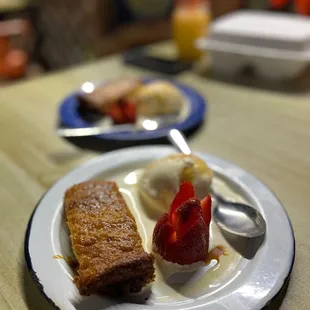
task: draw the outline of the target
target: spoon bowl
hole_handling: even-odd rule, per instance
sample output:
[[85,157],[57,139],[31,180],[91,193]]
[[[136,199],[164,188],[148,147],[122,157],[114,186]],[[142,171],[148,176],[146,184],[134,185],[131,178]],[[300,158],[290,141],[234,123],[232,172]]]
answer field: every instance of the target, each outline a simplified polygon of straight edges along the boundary
[[218,226],[222,229],[230,233],[244,237],[250,238],[254,238],[260,236],[264,234],[266,230],[266,225],[265,221],[262,216],[258,211],[251,207],[247,205],[239,203],[230,203],[226,204],[218,204],[218,206],[214,208],[213,215],[213,219]]

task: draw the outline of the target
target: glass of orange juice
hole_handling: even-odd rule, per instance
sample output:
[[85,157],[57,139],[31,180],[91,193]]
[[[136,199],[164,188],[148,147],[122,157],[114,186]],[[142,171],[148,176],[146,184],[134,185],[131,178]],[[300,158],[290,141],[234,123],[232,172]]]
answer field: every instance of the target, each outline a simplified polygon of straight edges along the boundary
[[209,6],[207,1],[199,0],[180,0],[176,2],[176,6],[172,15],[172,25],[173,39],[175,43],[178,50],[179,55],[179,59],[185,61],[193,61],[199,59],[202,53],[195,47],[195,41],[199,38],[206,35],[211,18]]

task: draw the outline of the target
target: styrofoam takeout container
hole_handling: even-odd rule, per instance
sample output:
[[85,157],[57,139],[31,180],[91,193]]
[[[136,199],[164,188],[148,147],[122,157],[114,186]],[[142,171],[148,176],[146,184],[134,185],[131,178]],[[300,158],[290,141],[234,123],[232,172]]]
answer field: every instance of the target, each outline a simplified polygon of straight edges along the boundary
[[305,17],[296,16],[292,14],[272,13],[261,11],[240,11],[240,12],[229,14],[215,21],[211,25],[208,38],[202,38],[197,41],[197,47],[202,50],[206,51],[211,55],[213,69],[218,72],[228,75],[234,75],[244,67],[249,65],[253,67],[257,74],[265,78],[274,79],[291,79],[296,77],[310,64],[310,19]]

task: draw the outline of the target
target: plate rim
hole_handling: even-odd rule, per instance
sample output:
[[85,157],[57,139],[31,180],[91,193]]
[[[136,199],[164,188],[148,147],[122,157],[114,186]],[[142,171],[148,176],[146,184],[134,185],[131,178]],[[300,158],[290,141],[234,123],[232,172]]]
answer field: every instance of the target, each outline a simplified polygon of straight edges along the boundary
[[[189,101],[191,106],[195,104],[196,108],[196,112],[190,112],[184,120],[153,131],[145,131],[134,133],[130,132],[118,133],[109,133],[93,136],[98,139],[115,141],[140,141],[158,139],[166,137],[168,130],[175,128],[182,131],[187,131],[202,123],[208,111],[208,100],[200,94],[200,92],[191,86],[185,84],[171,79],[165,78],[144,77],[140,79],[147,83],[151,81],[159,81],[161,80],[170,82],[178,88]],[[81,90],[81,87],[66,95],[61,101],[58,108],[58,117],[61,123],[62,122],[67,126],[71,126],[73,129],[83,125],[76,126],[72,121],[75,117],[72,116],[72,106],[76,107],[77,103],[77,96]],[[111,80],[106,79],[92,82],[96,86]]]
[[[164,149],[173,151],[175,149],[162,145],[160,146],[139,146],[126,148],[106,153],[89,160],[73,169],[58,180],[49,187],[46,190],[42,195],[36,204],[32,212],[28,222],[25,234],[24,245],[24,253],[26,265],[29,272],[33,280],[37,286],[39,290],[46,300],[56,309],[61,309],[54,301],[44,290],[44,286],[42,285],[38,276],[36,272],[33,267],[32,260],[30,253],[30,236],[34,217],[40,205],[40,204],[47,194],[51,192],[54,187],[59,183],[66,177],[75,171],[84,167],[84,168],[90,165],[94,165],[96,162],[100,162],[102,159],[102,157],[116,153],[127,151],[152,149],[157,148],[164,150]],[[270,305],[278,296],[284,287],[288,284],[291,273],[294,265],[296,253],[296,244],[294,230],[291,221],[285,208],[275,193],[264,183],[251,173],[245,170],[238,165],[235,164],[228,160],[212,155],[208,153],[200,152],[194,152],[199,156],[203,157],[203,155],[208,156],[221,161],[230,165],[243,171],[249,176],[250,176],[257,182],[261,183],[274,197],[281,206],[285,214],[290,227],[293,246],[292,248],[291,261],[289,269],[285,278],[279,290],[273,294],[270,299],[266,301],[265,305],[260,308],[264,309]]]

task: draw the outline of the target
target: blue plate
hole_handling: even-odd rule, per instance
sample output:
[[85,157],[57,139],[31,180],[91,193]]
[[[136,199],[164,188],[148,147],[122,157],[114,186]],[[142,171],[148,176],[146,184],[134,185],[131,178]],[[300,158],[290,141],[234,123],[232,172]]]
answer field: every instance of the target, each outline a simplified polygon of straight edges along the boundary
[[[141,141],[146,140],[157,139],[165,137],[170,129],[175,128],[183,132],[185,132],[198,126],[203,121],[207,105],[205,100],[197,91],[190,87],[174,81],[169,81],[174,85],[182,92],[188,103],[188,112],[183,121],[152,131],[121,132],[102,134],[95,137],[106,140],[133,141],[137,140]],[[64,127],[78,128],[96,126],[95,122],[86,121],[79,111],[79,104],[78,97],[79,91],[76,91],[64,99],[59,108],[59,120]],[[143,82],[146,83],[157,81],[154,79],[144,79]]]

